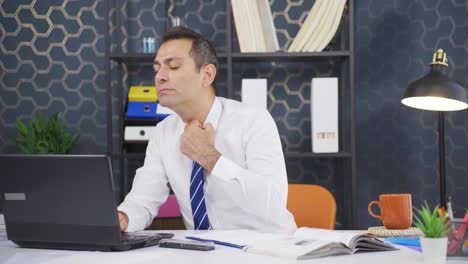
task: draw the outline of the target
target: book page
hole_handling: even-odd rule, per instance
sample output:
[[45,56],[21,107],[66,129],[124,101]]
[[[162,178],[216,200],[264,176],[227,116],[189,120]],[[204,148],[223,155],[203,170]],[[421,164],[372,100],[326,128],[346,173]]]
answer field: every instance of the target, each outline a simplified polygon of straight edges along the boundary
[[[307,25],[305,22],[307,22],[307,19],[301,27],[301,30],[304,26],[305,27],[305,31],[304,36],[301,40],[301,42],[296,47],[294,51],[301,52],[306,52],[308,43],[314,41],[314,39],[321,25],[326,17],[326,13],[327,9],[330,4],[331,1],[324,0],[319,4],[318,9],[315,15],[311,17],[310,24],[311,25]],[[314,6],[315,8],[315,3]]]
[[304,239],[292,237],[286,237],[284,238],[273,239],[267,240],[263,240],[246,247],[244,251],[251,253],[290,258],[295,258],[295,259],[307,256],[312,257],[314,254],[314,252],[322,254],[330,251],[330,248],[339,247],[344,247],[341,245],[332,243],[325,241],[316,240],[310,239]]
[[391,250],[396,250],[398,249],[391,245],[386,243],[382,240],[376,237],[375,237],[368,235],[363,235],[355,237],[355,239],[352,243],[354,247],[355,248],[352,248],[353,252],[362,251],[370,251]]
[[252,41],[255,48],[254,52],[266,52],[265,37],[265,35],[262,29],[262,25],[261,18],[259,14],[258,6],[256,1],[254,1],[248,0],[250,4],[248,9],[252,24],[251,25],[252,32],[254,37],[252,37],[251,41]]
[[333,242],[339,242],[351,247],[352,239],[362,234],[362,231],[337,230],[318,229],[314,228],[303,227],[298,229],[297,229],[295,233],[295,237],[299,238],[310,239],[316,239],[324,241]]
[[322,0],[316,0],[312,8],[306,18],[297,34],[288,49],[288,52],[297,52],[301,51],[306,42],[307,41],[319,20],[321,13],[318,11],[322,11]]
[[[320,42],[317,48],[316,51],[321,52],[328,45],[335,35],[342,19],[343,15],[344,8],[346,4],[346,0],[341,0],[341,1],[341,2],[337,4],[337,8],[331,29],[326,32],[326,36],[323,37],[321,44]],[[338,3],[340,0],[337,0]]]
[[303,51],[310,52],[315,52],[318,45],[323,39],[325,34],[330,28],[333,21],[334,16],[336,8],[337,1],[327,1],[326,5],[327,5],[325,10],[313,33],[308,41],[305,45],[303,49]]
[[240,0],[232,0],[231,2],[232,14],[234,21],[234,25],[237,35],[237,40],[238,38],[240,52],[246,52],[247,50],[247,45],[248,35],[246,27],[245,29],[245,24],[241,18],[242,17],[242,13]]
[[241,20],[245,29],[246,33],[247,31],[246,38],[246,52],[256,52],[256,39],[254,27],[254,23],[253,12],[252,8],[250,8],[249,3],[249,1],[245,0],[239,0],[239,2],[241,13]]
[[265,52],[274,52],[280,49],[278,39],[276,33],[270,5],[268,0],[257,0],[256,2],[257,4],[259,15],[261,21],[262,31],[264,37],[265,45]]

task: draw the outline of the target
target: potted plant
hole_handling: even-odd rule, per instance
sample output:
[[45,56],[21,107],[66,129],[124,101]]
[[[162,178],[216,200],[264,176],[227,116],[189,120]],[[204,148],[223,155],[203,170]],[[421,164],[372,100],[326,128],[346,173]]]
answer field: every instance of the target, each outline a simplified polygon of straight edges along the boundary
[[18,136],[12,140],[17,146],[20,154],[68,154],[77,142],[78,138],[77,131],[73,135],[64,129],[63,122],[59,121],[60,113],[56,113],[47,119],[41,114],[33,118],[28,127],[26,126],[23,121],[18,118],[16,123],[16,127],[18,132]]
[[449,224],[444,217],[440,217],[438,213],[439,207],[437,206],[431,211],[426,201],[421,207],[421,209],[415,208],[414,220],[415,226],[421,230],[424,235],[425,236],[420,238],[424,259],[424,263],[446,263],[447,243],[447,235],[449,228]]

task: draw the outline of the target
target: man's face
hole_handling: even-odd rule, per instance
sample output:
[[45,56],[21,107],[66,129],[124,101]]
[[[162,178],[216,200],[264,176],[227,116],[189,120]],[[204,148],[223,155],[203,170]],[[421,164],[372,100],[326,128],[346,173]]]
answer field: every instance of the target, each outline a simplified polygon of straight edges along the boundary
[[157,53],[154,63],[155,76],[154,79],[158,94],[160,104],[173,110],[183,109],[184,106],[189,106],[191,102],[197,98],[202,86],[202,76],[200,72],[197,68],[194,59],[189,55],[192,45],[192,41],[188,39],[177,39],[168,41],[161,45]]

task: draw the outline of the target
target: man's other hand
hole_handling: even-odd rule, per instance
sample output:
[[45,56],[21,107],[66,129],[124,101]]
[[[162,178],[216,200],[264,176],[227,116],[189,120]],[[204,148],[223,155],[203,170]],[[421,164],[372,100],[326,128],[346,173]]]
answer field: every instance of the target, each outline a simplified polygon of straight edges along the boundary
[[120,227],[120,231],[123,232],[127,229],[129,220],[127,214],[123,212],[119,211],[118,210],[118,215]]

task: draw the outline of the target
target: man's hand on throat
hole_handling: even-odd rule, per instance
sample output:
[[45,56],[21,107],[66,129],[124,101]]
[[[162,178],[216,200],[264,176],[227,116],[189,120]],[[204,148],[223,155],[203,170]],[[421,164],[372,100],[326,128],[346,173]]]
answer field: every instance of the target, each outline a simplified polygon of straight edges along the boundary
[[209,172],[211,172],[216,164],[221,155],[214,147],[215,137],[215,131],[212,125],[208,122],[204,127],[198,120],[194,120],[186,124],[184,131],[181,137],[180,149],[182,153],[192,160],[200,164],[203,168]]

